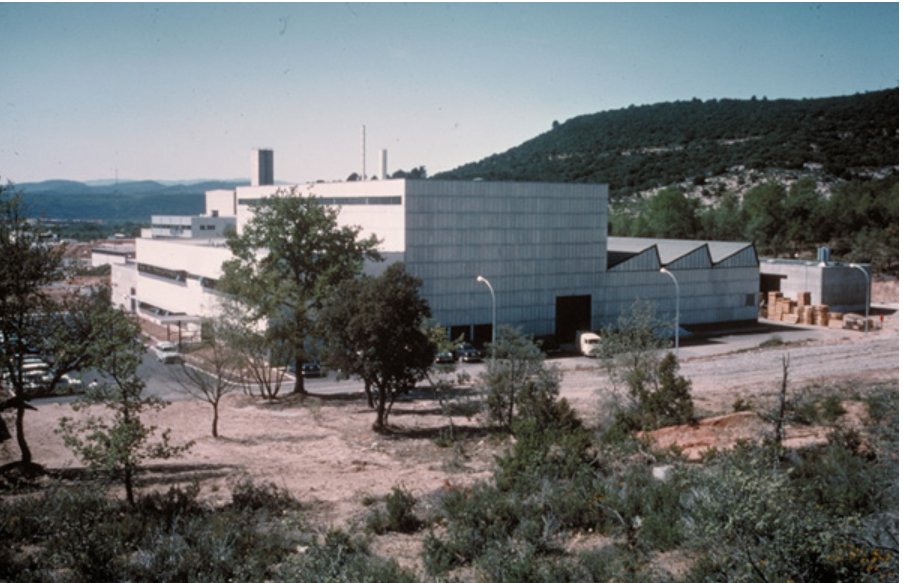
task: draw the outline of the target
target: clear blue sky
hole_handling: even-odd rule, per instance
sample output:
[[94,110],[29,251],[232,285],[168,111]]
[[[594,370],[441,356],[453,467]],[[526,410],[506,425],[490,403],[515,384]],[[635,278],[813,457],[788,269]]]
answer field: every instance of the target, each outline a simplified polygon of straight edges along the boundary
[[796,98],[841,95],[899,86],[899,11],[897,3],[860,4],[211,4],[0,4],[0,181],[28,182],[46,179],[152,179],[247,178],[252,147],[274,148],[277,180],[343,179],[361,166],[361,124],[367,124],[368,173],[375,174],[378,149],[389,148],[389,170],[425,165],[431,174],[504,151],[574,116],[642,104],[698,98]]

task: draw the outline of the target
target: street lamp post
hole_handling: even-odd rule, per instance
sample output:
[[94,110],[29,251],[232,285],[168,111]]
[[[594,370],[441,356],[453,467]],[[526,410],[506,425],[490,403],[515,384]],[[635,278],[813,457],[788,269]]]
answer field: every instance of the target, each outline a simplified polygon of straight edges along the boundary
[[869,318],[870,296],[870,275],[868,271],[861,265],[853,263],[850,267],[858,269],[863,273],[866,279],[866,291],[865,314],[865,332],[867,333],[869,330]]
[[662,266],[660,272],[669,276],[672,280],[675,286],[676,292],[676,304],[674,337],[675,349],[675,357],[679,360],[679,327],[680,305],[680,288],[677,279],[674,274]]
[[491,294],[492,302],[492,334],[493,356],[495,352],[496,330],[496,296],[492,285],[486,278],[480,275],[476,279],[477,282],[485,284],[488,287]]

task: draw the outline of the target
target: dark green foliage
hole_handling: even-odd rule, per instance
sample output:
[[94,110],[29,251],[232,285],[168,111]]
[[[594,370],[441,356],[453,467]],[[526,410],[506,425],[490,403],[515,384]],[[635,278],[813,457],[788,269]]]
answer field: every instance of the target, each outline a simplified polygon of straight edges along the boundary
[[628,389],[631,402],[628,406],[618,412],[618,420],[628,431],[653,430],[664,426],[685,424],[692,421],[694,416],[694,407],[690,391],[691,385],[690,381],[676,373],[680,366],[673,353],[668,352],[657,364],[654,376],[650,380],[634,374],[628,381]]
[[385,507],[385,512],[378,506],[373,508],[367,518],[367,530],[376,534],[383,534],[387,532],[413,533],[421,528],[422,523],[413,511],[416,504],[416,498],[402,486],[395,486],[390,494],[384,497]]
[[[290,351],[296,370],[300,370],[307,357],[306,346],[315,336],[315,313],[340,283],[353,278],[361,272],[365,259],[379,260],[376,238],[359,239],[360,228],[338,226],[338,210],[320,204],[317,199],[292,189],[263,199],[239,236],[232,236],[227,239],[227,244],[234,257],[222,264],[223,274],[218,285],[222,291],[233,296],[245,308],[252,327],[261,320],[267,323],[269,338],[274,349],[279,343]],[[304,376],[297,374],[294,392],[304,393]]]
[[392,406],[397,398],[428,377],[435,354],[435,347],[424,330],[423,324],[430,316],[429,304],[420,296],[421,280],[406,273],[401,263],[392,264],[381,276],[349,279],[341,285],[319,313],[319,325],[326,339],[325,360],[332,367],[346,375],[356,375],[363,380],[368,392],[375,388],[377,401],[373,404],[377,414],[374,429],[380,431],[385,429]]
[[290,509],[299,509],[299,504],[288,492],[272,483],[259,484],[248,478],[244,478],[235,484],[232,489],[232,507],[240,511],[253,513],[262,511],[271,515],[276,515]]
[[507,151],[435,176],[444,179],[528,180],[555,182],[599,182],[612,184],[613,198],[690,178],[713,176],[733,166],[800,169],[807,163],[823,164],[826,172],[837,177],[849,177],[861,169],[898,165],[898,88],[850,96],[801,100],[720,100],[662,103],[580,116]]
[[[38,496],[3,503],[0,530],[11,560],[0,563],[0,578],[13,581],[39,581],[54,580],[91,582],[96,581],[258,581],[271,578],[278,563],[286,559],[297,545],[308,540],[297,519],[289,512],[298,506],[292,499],[277,512],[266,513],[265,506],[232,504],[218,509],[199,502],[197,487],[180,488],[141,497],[133,507],[109,497],[99,488],[52,489]],[[273,487],[261,486],[256,490],[267,493],[263,497],[272,502]],[[244,486],[245,492],[256,487]],[[26,545],[32,550],[22,553]]]
[[616,327],[604,332],[597,354],[603,365],[607,370],[614,389],[625,391],[628,402],[622,404],[616,398],[602,404],[602,414],[613,422],[604,424],[603,431],[624,435],[637,430],[650,430],[665,426],[691,422],[694,414],[690,381],[678,374],[679,364],[674,353],[662,351],[666,341],[654,332],[663,325],[656,318],[651,304],[638,302],[619,317]]
[[372,555],[363,539],[338,530],[333,530],[327,533],[323,542],[314,542],[300,554],[293,556],[280,566],[275,581],[288,582],[347,583],[414,583],[418,580],[414,575],[399,567],[395,561],[382,559]]
[[747,445],[709,460],[703,468],[692,474],[689,492],[684,501],[690,545],[700,556],[688,577],[690,581],[728,580],[735,581],[864,581],[889,580],[897,570],[896,501],[887,486],[897,489],[896,472],[891,479],[883,464],[874,464],[835,444],[805,452],[802,461],[787,455],[772,445],[761,448]]
[[503,325],[499,329],[496,340],[490,347],[491,358],[481,378],[486,387],[486,404],[490,420],[511,431],[517,418],[534,418],[551,410],[558,393],[560,374],[557,370],[547,368],[544,363],[544,356],[539,346],[530,338],[512,327]]

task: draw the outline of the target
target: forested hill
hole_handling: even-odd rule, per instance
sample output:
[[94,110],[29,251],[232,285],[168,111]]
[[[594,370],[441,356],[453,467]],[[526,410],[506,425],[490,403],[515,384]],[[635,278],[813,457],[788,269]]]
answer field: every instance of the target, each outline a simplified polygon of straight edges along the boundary
[[438,178],[609,183],[613,197],[676,183],[721,175],[740,165],[748,169],[804,169],[816,163],[827,175],[843,179],[868,174],[868,170],[898,165],[898,88],[847,96],[801,100],[756,98],[745,100],[729,99],[663,103],[584,115],[561,123],[555,122],[552,129],[512,149],[434,176]]
[[169,184],[152,181],[123,181],[106,184],[86,184],[81,182],[62,180],[52,180],[43,182],[14,184],[14,188],[22,193],[29,215],[46,219],[65,220],[133,221],[141,223],[149,223],[151,215],[196,215],[204,212],[204,193],[208,190],[223,188],[231,189],[248,181],[205,181]]

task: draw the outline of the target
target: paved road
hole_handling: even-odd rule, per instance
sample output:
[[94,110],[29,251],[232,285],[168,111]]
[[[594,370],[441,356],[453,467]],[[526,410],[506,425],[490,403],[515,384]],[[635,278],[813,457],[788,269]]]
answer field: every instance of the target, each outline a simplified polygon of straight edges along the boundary
[[[738,383],[749,385],[773,383],[780,375],[780,357],[787,352],[791,353],[791,374],[796,380],[843,376],[862,371],[892,369],[898,362],[898,335],[890,333],[872,334],[862,342],[861,333],[832,330],[823,328],[766,325],[750,329],[698,336],[680,346],[681,373],[694,381],[694,391],[700,392]],[[138,372],[146,384],[145,393],[172,402],[192,399],[179,384],[176,377],[181,367],[177,364],[162,364],[149,352],[144,358]],[[567,373],[562,384],[562,394],[567,395],[570,390],[583,390],[587,385],[598,386],[600,379],[595,360],[580,356],[565,356],[549,360]],[[320,395],[358,394],[363,392],[363,384],[356,380],[337,380],[333,372],[322,378],[307,378],[305,384],[309,392]],[[485,368],[485,363],[459,363],[454,374],[465,373],[475,380]],[[776,337],[786,343],[784,347],[768,351],[758,350],[759,344]],[[35,404],[73,401],[75,397],[57,397],[37,400]],[[288,394],[293,390],[294,378],[286,377],[279,394]],[[79,376],[87,383],[98,376],[90,371]],[[849,341],[852,335],[857,342]]]

